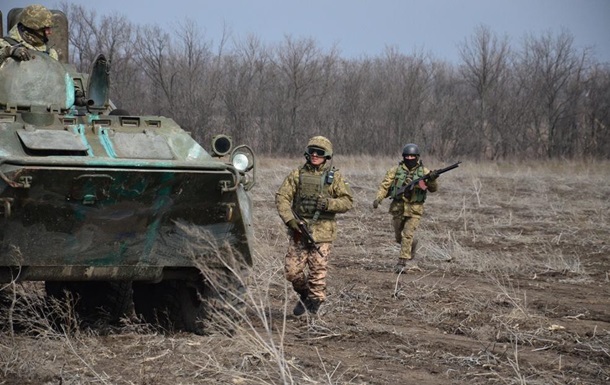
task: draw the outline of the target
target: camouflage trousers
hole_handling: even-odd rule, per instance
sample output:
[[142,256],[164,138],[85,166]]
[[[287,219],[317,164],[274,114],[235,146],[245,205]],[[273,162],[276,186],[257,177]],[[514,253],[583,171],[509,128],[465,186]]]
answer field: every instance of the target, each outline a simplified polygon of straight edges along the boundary
[[296,243],[291,239],[285,258],[285,263],[284,270],[286,279],[292,283],[293,288],[299,295],[307,293],[309,298],[317,299],[321,302],[325,300],[326,296],[326,282],[328,259],[332,246],[331,242],[318,243],[319,248],[322,255],[319,254],[315,248],[306,247],[301,243]]
[[395,233],[396,242],[401,243],[401,249],[399,258],[409,260],[413,258],[414,234],[419,225],[421,217],[418,216],[408,217],[402,216],[394,216],[392,219],[392,223]]

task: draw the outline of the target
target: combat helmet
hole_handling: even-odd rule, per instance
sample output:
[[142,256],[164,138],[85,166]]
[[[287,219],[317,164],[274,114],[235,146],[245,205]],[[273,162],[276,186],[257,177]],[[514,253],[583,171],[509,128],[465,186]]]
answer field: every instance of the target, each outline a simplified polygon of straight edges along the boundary
[[404,146],[402,150],[402,155],[403,157],[407,155],[414,155],[418,157],[419,157],[420,153],[419,148],[416,144],[410,143]]
[[332,158],[333,152],[332,144],[330,140],[323,136],[315,136],[310,138],[308,142],[307,147],[305,154],[306,157],[309,156],[309,149],[320,149],[324,151],[324,156],[327,160]]
[[21,11],[20,18],[20,23],[27,28],[33,30],[39,30],[45,28],[49,28],[53,26],[52,14],[47,8],[41,5],[30,5],[26,7]]

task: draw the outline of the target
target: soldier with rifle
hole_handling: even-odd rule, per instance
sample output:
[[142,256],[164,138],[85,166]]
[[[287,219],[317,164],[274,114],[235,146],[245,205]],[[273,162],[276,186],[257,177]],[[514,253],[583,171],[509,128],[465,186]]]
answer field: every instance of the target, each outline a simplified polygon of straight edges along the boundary
[[333,167],[330,161],[333,155],[332,144],[325,136],[314,136],[308,142],[305,153],[306,163],[293,171],[286,177],[277,192],[275,201],[278,212],[282,220],[287,226],[290,237],[289,245],[285,258],[285,277],[292,285],[299,298],[292,312],[298,317],[307,311],[315,315],[326,298],[326,281],[328,260],[332,244],[337,235],[336,214],[346,212],[353,207],[353,198],[351,189],[338,170]]
[[420,158],[419,146],[411,143],[404,146],[402,152],[402,161],[396,166],[389,169],[379,187],[372,207],[377,208],[384,198],[388,197],[392,199],[389,210],[392,217],[392,225],[394,229],[396,242],[401,244],[400,255],[394,269],[397,274],[410,270],[420,270],[415,261],[413,261],[417,244],[414,235],[424,211],[424,204],[428,192],[435,192],[438,188],[437,176],[458,166],[459,162],[443,169],[431,171],[424,166]]

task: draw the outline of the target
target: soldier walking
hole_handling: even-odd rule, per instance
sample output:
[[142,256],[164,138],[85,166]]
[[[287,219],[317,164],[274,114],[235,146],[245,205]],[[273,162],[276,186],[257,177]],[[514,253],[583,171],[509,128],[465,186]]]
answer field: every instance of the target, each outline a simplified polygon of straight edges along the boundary
[[[413,260],[417,243],[414,239],[414,235],[424,211],[424,204],[428,192],[435,192],[438,188],[437,178],[438,174],[425,168],[420,158],[420,152],[417,145],[412,143],[404,146],[402,153],[402,159],[398,165],[389,169],[379,187],[372,207],[377,208],[384,198],[388,197],[392,199],[389,210],[392,217],[392,225],[394,229],[396,242],[401,244],[400,256],[393,270],[397,273],[409,270],[419,270],[417,263]],[[400,188],[407,185],[415,179],[422,177],[430,173],[429,179],[424,182],[423,180],[406,193],[399,192]]]
[[291,237],[285,259],[285,277],[292,285],[299,299],[292,313],[298,317],[308,311],[313,314],[317,313],[321,304],[326,298],[326,283],[328,259],[331,252],[331,246],[337,235],[336,213],[345,213],[353,207],[353,198],[351,189],[338,170],[333,167],[330,161],[333,155],[333,149],[330,140],[323,136],[314,136],[308,142],[305,153],[306,163],[293,171],[286,177],[276,194],[276,207],[281,218],[288,228]]

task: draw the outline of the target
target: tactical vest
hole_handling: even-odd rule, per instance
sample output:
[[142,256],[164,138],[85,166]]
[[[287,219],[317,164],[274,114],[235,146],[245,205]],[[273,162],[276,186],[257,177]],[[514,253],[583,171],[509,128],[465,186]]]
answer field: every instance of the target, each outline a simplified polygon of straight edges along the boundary
[[[398,165],[394,179],[388,191],[388,197],[394,200],[399,199],[396,192],[403,186],[410,183],[413,180],[421,177],[425,175],[423,165],[418,166],[413,172],[409,173],[407,169],[401,165]],[[412,193],[407,202],[414,203],[421,203],[425,202],[427,191],[415,187]]]
[[315,174],[305,171],[304,167],[299,170],[299,181],[294,202],[294,209],[299,215],[306,219],[311,219],[315,217],[318,219],[334,219],[335,213],[324,211],[317,212],[316,207],[317,201],[319,196],[329,198],[331,197],[329,189],[334,177],[335,170],[326,170],[321,174]]

